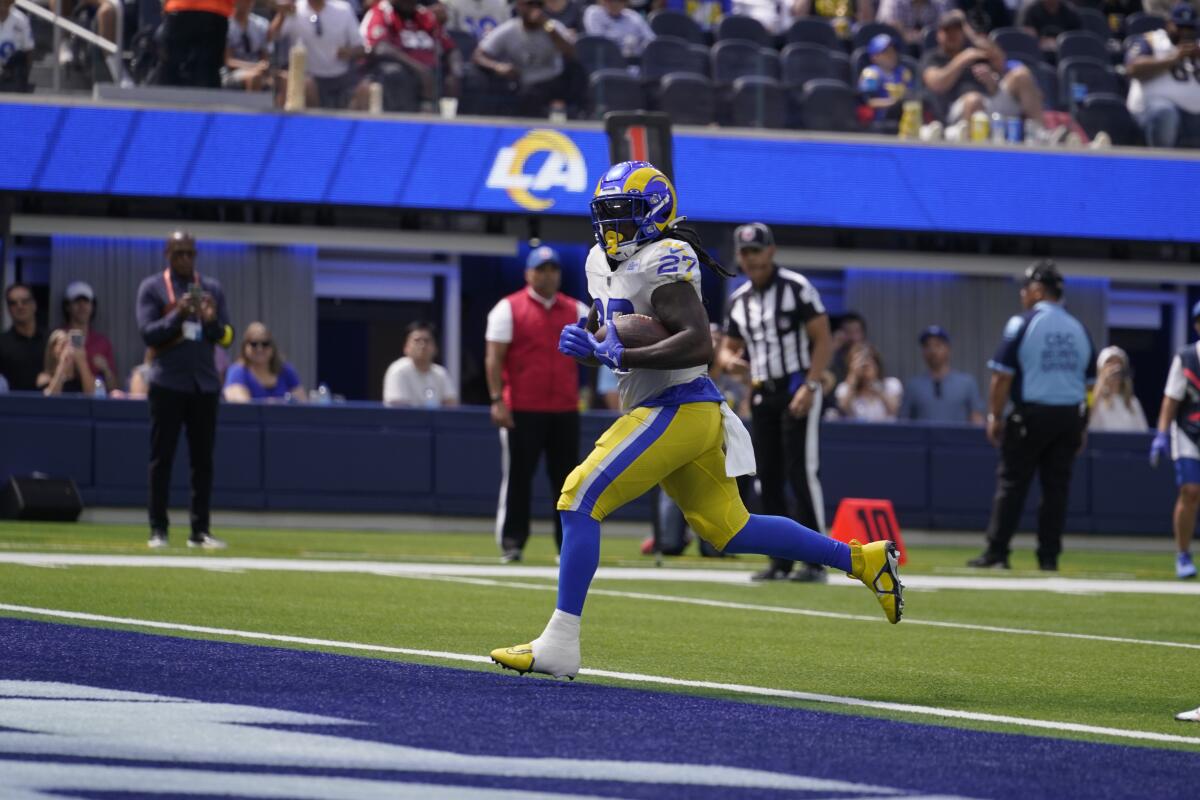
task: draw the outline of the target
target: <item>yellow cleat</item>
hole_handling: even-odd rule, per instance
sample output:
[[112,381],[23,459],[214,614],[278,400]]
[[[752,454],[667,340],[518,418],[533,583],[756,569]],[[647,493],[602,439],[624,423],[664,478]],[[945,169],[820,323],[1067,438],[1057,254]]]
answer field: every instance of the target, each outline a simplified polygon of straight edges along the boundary
[[510,669],[522,674],[532,672],[534,659],[532,644],[522,644],[504,648],[498,648],[492,651],[490,655],[493,661],[505,669]]
[[889,622],[893,624],[900,622],[904,606],[903,595],[903,585],[899,579],[897,550],[893,542],[884,540],[862,545],[856,540],[850,540],[852,570],[849,577],[859,580],[872,590],[883,609]]

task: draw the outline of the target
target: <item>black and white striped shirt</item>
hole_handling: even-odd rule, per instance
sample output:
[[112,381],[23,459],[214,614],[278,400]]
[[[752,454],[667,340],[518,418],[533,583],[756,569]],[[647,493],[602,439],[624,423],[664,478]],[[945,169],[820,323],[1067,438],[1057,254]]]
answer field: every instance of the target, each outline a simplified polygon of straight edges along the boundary
[[806,327],[807,322],[826,313],[818,292],[806,278],[798,273],[776,267],[771,282],[760,292],[748,281],[730,296],[725,323],[725,334],[744,341],[751,368],[751,378],[756,381],[784,379],[795,373],[806,371],[811,364],[810,343]]

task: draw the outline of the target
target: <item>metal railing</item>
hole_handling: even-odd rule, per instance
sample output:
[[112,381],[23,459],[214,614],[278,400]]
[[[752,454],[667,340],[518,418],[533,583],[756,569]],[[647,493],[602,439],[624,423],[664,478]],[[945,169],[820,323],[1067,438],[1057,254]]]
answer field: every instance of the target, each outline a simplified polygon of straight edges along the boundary
[[[54,10],[49,10],[29,0],[15,0],[15,5],[27,13],[45,20],[54,26],[53,53],[53,88],[56,92],[62,89],[62,67],[59,55],[64,32],[83,40],[92,46],[98,48],[108,55],[119,55],[122,49],[123,19],[119,18],[115,30],[117,39],[115,43],[107,39],[61,15],[61,0],[54,0]],[[123,16],[125,10],[121,9],[119,13]],[[113,80],[121,79],[118,74]]]

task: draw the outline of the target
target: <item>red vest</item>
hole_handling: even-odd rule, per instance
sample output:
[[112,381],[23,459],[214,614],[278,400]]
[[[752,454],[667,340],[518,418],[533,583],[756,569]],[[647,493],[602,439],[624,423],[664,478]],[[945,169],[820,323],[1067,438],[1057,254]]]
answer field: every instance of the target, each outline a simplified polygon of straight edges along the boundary
[[557,346],[562,327],[578,321],[576,301],[561,293],[556,294],[554,305],[549,309],[531,296],[528,289],[524,288],[506,297],[512,309],[513,334],[503,366],[504,400],[507,406],[515,411],[552,412],[578,411],[578,366],[576,362],[558,352]]

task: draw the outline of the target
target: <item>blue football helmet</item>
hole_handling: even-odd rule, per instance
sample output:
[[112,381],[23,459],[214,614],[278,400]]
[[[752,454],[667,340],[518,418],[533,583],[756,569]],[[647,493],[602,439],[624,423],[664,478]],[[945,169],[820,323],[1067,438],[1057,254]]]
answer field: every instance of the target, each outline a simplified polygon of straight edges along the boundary
[[643,245],[657,238],[670,227],[677,215],[677,198],[675,190],[668,178],[650,163],[643,161],[626,161],[610,167],[598,184],[591,202],[591,214],[595,239],[611,260],[626,261]]

